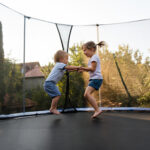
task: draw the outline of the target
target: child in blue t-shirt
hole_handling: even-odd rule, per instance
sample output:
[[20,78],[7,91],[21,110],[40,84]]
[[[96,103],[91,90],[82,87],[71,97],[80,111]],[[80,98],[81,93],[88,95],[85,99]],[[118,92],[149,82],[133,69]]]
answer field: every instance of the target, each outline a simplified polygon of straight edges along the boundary
[[88,42],[84,44],[83,44],[82,48],[84,52],[85,55],[90,58],[88,63],[88,67],[82,67],[81,66],[80,71],[88,71],[90,75],[90,78],[88,86],[85,91],[84,95],[85,97],[94,109],[95,111],[93,115],[92,114],[92,118],[94,118],[101,114],[102,112],[102,110],[100,110],[97,103],[95,98],[92,95],[92,94],[94,91],[99,89],[100,88],[103,81],[103,78],[101,73],[101,69],[99,56],[95,54],[97,45],[101,47],[105,45],[105,42],[103,41],[99,42],[101,43],[96,44],[92,41],[90,41]]
[[57,51],[54,57],[54,59],[55,63],[56,63],[54,67],[50,73],[45,81],[44,85],[44,89],[52,99],[51,107],[50,108],[50,112],[54,114],[60,114],[60,113],[57,109],[57,105],[60,98],[61,94],[57,86],[56,85],[62,78],[64,74],[65,70],[77,70],[81,67],[75,66],[67,66],[68,60],[68,54],[65,52],[61,50],[60,50],[58,51]]

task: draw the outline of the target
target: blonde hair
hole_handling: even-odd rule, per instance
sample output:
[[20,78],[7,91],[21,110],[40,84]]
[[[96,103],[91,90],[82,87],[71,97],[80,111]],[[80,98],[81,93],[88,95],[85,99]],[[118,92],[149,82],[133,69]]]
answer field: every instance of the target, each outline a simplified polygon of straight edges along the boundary
[[106,45],[105,41],[102,41],[97,44],[94,43],[96,42],[90,41],[85,43],[84,43],[82,47],[83,48],[84,47],[88,49],[90,49],[94,48],[95,52],[96,50],[96,46],[99,45],[97,46],[102,47]]
[[66,56],[68,56],[67,52],[66,52],[62,50],[59,50],[55,53],[54,58],[55,64],[56,62],[60,62],[60,59],[62,59]]

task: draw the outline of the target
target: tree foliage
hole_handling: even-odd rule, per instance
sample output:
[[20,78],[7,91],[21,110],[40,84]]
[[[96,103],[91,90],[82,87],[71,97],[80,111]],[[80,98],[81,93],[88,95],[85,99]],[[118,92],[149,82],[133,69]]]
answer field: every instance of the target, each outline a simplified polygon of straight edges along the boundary
[[3,42],[2,27],[1,21],[0,23],[0,104],[1,106],[3,102],[3,98],[5,94],[5,91],[4,88],[5,90],[4,85],[5,87],[4,82],[4,57]]
[[[142,62],[143,58],[142,55],[139,50],[136,50],[135,52],[131,49],[130,49],[128,45],[121,45],[118,47],[118,51],[115,52],[116,58],[125,82],[130,93],[132,97],[131,106],[140,106],[141,103],[139,103],[140,99],[142,101],[140,97],[143,97],[145,93],[146,95],[146,100],[148,96],[147,92],[148,94],[150,90],[149,86],[150,80],[150,68],[149,57],[146,58],[145,62]],[[102,71],[104,79],[103,87],[102,92],[102,98],[104,106],[127,106],[129,100],[126,93],[122,83],[121,82],[120,77],[115,65],[113,57],[113,53],[108,50],[108,48],[104,48],[100,53],[101,60],[102,66]]]
[[[16,109],[20,109],[16,111],[21,111],[22,103],[22,77],[21,70],[20,66],[15,63],[16,62],[12,62],[8,59],[5,59],[4,66],[4,72],[3,72],[5,76],[3,80],[4,81],[5,89],[4,87],[5,93],[5,94],[3,98],[3,111],[6,112],[12,111],[12,110],[16,108]],[[15,110],[14,112],[16,112]]]

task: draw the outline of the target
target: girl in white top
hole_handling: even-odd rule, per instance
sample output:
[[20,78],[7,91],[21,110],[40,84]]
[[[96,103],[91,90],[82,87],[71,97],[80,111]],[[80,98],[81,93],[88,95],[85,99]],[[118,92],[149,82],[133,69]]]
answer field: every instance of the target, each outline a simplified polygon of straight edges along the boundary
[[93,115],[92,114],[92,118],[94,118],[101,114],[102,112],[102,110],[100,110],[97,103],[95,98],[92,95],[92,94],[94,91],[99,89],[102,83],[103,79],[101,72],[100,60],[98,55],[95,54],[97,45],[101,47],[105,45],[105,42],[103,41],[99,42],[101,43],[96,44],[92,41],[90,41],[88,42],[84,44],[83,44],[82,48],[84,52],[85,55],[90,58],[88,63],[88,67],[81,67],[80,70],[83,71],[88,71],[90,75],[90,78],[88,86],[85,91],[84,95],[85,97],[92,106],[93,107],[95,111]]

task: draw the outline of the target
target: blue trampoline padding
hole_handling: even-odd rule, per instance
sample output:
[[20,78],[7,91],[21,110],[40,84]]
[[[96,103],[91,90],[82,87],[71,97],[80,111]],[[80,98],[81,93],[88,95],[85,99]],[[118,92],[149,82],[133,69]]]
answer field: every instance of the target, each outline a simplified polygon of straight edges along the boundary
[[[29,112],[21,113],[7,114],[8,115],[4,114],[0,115],[0,119],[14,118],[19,117],[31,116],[35,115],[50,114],[52,114],[48,111],[50,110],[45,110],[43,111],[39,111]],[[106,110],[115,111],[150,111],[150,108],[134,107],[100,107],[101,110],[108,111]],[[86,108],[76,108],[77,111],[94,111],[94,109],[90,107]],[[64,112],[67,112],[74,111],[74,108],[67,108],[69,109],[65,109]],[[62,110],[64,109],[59,109],[60,112],[64,111]]]
[[10,118],[21,117],[27,116],[38,115],[46,114],[51,113],[47,110],[43,111],[39,111],[29,112],[21,113],[17,113],[5,115],[3,114],[4,115],[0,115],[0,119]]

